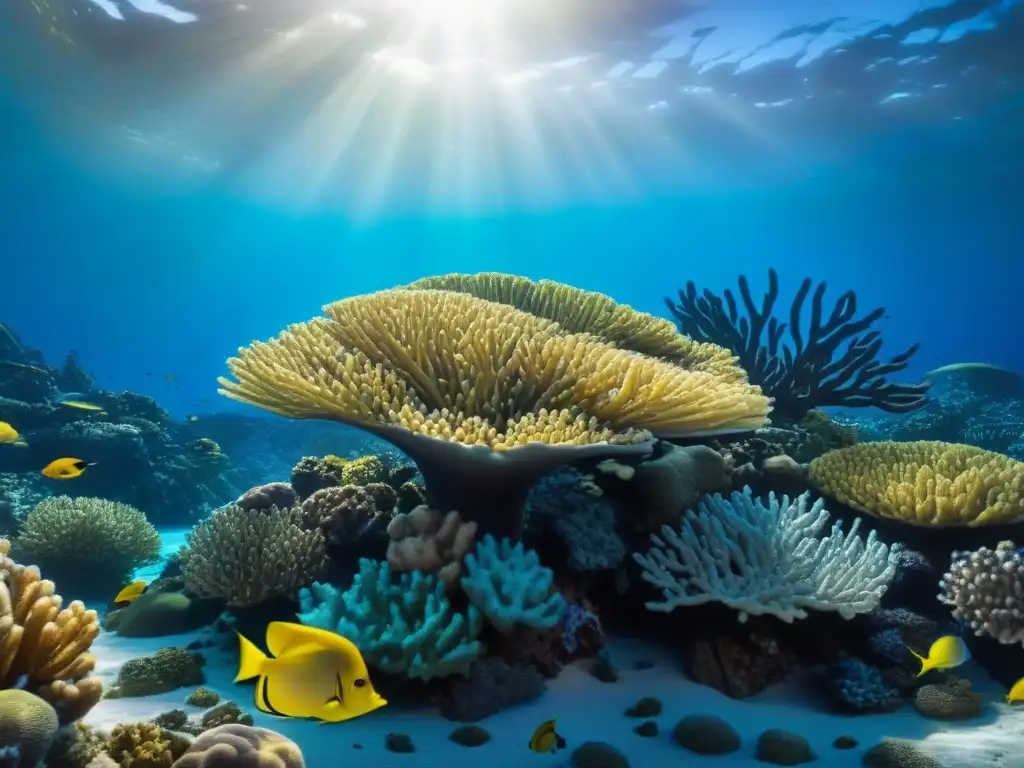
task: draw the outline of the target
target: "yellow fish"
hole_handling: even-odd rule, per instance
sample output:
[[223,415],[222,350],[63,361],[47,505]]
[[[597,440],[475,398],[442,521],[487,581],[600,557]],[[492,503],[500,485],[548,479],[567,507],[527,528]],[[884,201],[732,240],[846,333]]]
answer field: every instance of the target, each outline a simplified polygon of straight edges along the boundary
[[83,410],[105,413],[105,409],[101,406],[83,401],[73,400],[67,400],[59,402],[62,405]]
[[147,582],[143,580],[136,580],[122,589],[114,598],[112,602],[123,607],[138,599],[146,590],[148,586]]
[[921,676],[932,669],[943,670],[957,667],[970,659],[970,652],[962,638],[955,635],[942,636],[932,644],[926,658],[910,649],[911,653],[922,662],[922,668],[917,677]]
[[1020,701],[1024,701],[1024,678],[1021,678],[1014,684],[1008,693],[1006,699],[1006,703],[1011,703]]
[[83,460],[75,458],[61,458],[51,462],[40,472],[45,476],[52,479],[70,479],[75,478],[82,474],[87,467],[94,466],[96,462],[87,462]]
[[562,736],[557,733],[555,725],[557,719],[552,719],[541,724],[535,731],[530,739],[528,746],[532,752],[541,753],[555,753],[557,750],[566,748],[566,743]]
[[0,444],[16,444],[19,440],[19,433],[7,422],[0,421]]
[[288,622],[271,622],[267,628],[266,639],[270,657],[239,633],[240,655],[239,670],[234,682],[258,678],[255,700],[256,706],[263,712],[277,716],[318,719],[323,722],[340,722],[366,714],[388,704],[372,687],[364,660],[355,645],[342,636],[321,629]]

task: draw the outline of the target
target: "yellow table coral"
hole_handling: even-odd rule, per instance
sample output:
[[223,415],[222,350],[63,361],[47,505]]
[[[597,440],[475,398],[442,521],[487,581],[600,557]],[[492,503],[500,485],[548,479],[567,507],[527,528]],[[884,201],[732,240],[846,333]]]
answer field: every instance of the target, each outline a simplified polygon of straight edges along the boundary
[[862,512],[912,525],[935,527],[965,526],[973,527],[1011,523],[1024,518],[1024,464],[1009,457],[972,446],[933,441],[886,442],[860,444],[827,453],[811,462],[809,474],[812,483],[824,494]]

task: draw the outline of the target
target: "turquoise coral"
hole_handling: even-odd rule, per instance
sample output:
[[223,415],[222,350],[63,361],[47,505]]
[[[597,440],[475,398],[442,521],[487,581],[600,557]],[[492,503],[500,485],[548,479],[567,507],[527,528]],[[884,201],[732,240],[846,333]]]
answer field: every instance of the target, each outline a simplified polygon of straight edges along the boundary
[[524,625],[537,629],[550,629],[558,623],[565,609],[565,601],[553,588],[553,572],[541,565],[535,551],[525,549],[521,543],[514,545],[507,539],[498,542],[489,534],[479,543],[474,551],[466,556],[464,563],[464,574],[461,585],[473,604],[501,631],[507,631],[518,625]]
[[343,592],[328,584],[316,583],[299,593],[301,609],[297,619],[304,624],[332,631],[351,640],[363,654],[368,664],[384,672],[425,680],[466,673],[471,662],[481,654],[482,646],[476,639],[484,624],[481,612],[471,605],[465,615],[453,610],[446,596],[446,583],[433,574],[417,572],[402,573],[394,582],[388,563],[363,559],[352,586]]

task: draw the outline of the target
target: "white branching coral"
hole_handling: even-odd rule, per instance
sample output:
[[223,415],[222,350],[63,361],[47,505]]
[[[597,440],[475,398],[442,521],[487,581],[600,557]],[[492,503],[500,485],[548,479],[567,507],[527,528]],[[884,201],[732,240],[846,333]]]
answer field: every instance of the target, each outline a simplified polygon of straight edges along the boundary
[[647,602],[648,610],[669,612],[678,607],[718,601],[738,611],[741,623],[750,615],[771,614],[788,623],[807,616],[807,610],[833,611],[848,619],[875,609],[895,573],[900,546],[888,546],[878,540],[874,530],[865,539],[858,535],[860,520],[856,520],[847,535],[838,521],[833,525],[830,535],[818,538],[829,517],[822,499],[808,508],[809,494],[803,494],[791,503],[787,495],[779,501],[770,493],[768,507],[752,496],[749,487],[725,500],[721,495],[706,496],[696,509],[687,511],[678,531],[667,526],[651,537],[653,546],[646,555],[633,554],[645,580],[662,590],[665,602]]
[[984,546],[973,552],[955,552],[949,569],[940,582],[941,592],[937,599],[953,608],[952,614],[955,619],[967,623],[977,636],[988,635],[1003,644],[1024,643],[1024,557],[1011,541],[1001,541],[994,551]]

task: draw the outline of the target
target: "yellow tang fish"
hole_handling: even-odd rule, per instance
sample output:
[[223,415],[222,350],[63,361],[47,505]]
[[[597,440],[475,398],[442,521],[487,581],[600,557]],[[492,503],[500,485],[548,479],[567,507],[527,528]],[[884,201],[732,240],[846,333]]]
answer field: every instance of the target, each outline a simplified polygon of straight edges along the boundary
[[943,670],[955,668],[967,661],[971,658],[970,652],[962,638],[956,635],[946,635],[938,639],[931,645],[927,657],[923,657],[912,649],[909,649],[914,656],[922,662],[922,667],[917,677],[921,676],[932,669]]
[[45,476],[52,479],[70,479],[75,478],[82,474],[87,467],[94,466],[96,462],[87,462],[83,460],[75,458],[61,458],[51,462],[40,472]]
[[1011,703],[1020,701],[1024,701],[1024,677],[1021,677],[1012,687],[1008,693],[1006,699],[1006,703]]
[[146,590],[149,584],[144,580],[136,580],[124,587],[114,598],[112,602],[115,604],[123,607],[133,602],[141,596]]
[[66,406],[83,410],[105,413],[105,409],[101,406],[83,401],[73,400],[60,401],[60,404]]
[[0,421],[0,444],[16,444],[19,440],[19,433],[7,422]]
[[536,729],[529,741],[528,746],[532,752],[541,753],[555,753],[557,750],[566,748],[566,743],[562,736],[557,733],[555,725],[557,720],[553,719],[544,722]]
[[372,687],[364,660],[356,646],[344,637],[321,629],[288,622],[271,622],[267,628],[266,640],[270,657],[239,633],[240,655],[239,670],[234,682],[258,678],[255,700],[256,706],[263,712],[277,716],[318,719],[323,722],[340,722],[366,714],[388,704]]

